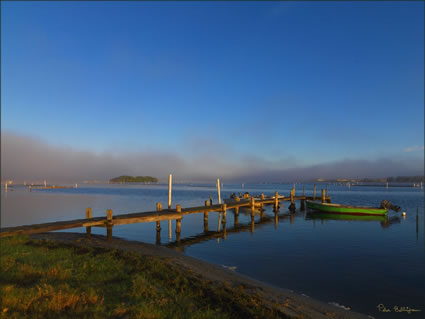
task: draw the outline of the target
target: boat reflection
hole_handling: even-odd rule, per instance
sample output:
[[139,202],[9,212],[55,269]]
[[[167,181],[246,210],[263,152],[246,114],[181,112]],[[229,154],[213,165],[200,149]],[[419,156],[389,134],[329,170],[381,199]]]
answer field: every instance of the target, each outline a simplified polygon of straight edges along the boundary
[[323,221],[326,220],[332,220],[355,221],[361,221],[365,222],[369,221],[370,222],[379,221],[382,228],[387,228],[393,224],[400,223],[400,217],[396,216],[390,216],[392,217],[386,215],[382,216],[371,216],[361,215],[339,214],[335,214],[323,213],[315,211],[313,212],[308,212],[306,215],[306,220],[314,220],[312,221],[319,220]]

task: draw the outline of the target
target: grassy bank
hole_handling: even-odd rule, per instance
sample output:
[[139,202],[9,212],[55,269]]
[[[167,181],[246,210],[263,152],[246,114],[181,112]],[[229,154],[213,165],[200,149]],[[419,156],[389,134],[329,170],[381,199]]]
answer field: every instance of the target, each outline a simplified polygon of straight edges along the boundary
[[265,306],[260,296],[249,293],[244,286],[233,287],[203,279],[183,267],[172,264],[168,258],[148,256],[112,249],[85,247],[45,240],[33,240],[26,237],[1,238],[0,274],[1,318],[41,317],[46,318],[73,318],[77,317],[96,318],[282,318],[283,314],[269,306]]

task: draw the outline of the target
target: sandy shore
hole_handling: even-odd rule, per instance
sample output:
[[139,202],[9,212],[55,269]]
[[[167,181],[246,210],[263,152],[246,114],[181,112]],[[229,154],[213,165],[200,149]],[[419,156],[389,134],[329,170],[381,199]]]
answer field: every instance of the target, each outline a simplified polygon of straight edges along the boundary
[[324,303],[302,295],[297,294],[291,291],[275,287],[253,279],[226,268],[210,264],[165,247],[139,242],[125,240],[113,237],[112,241],[108,242],[105,236],[97,235],[92,235],[90,239],[86,238],[85,234],[79,233],[55,232],[57,233],[48,233],[31,235],[31,238],[38,239],[46,239],[60,241],[74,244],[80,246],[88,246],[118,249],[137,253],[149,256],[166,257],[173,263],[182,267],[206,279],[218,282],[225,282],[232,285],[244,285],[252,293],[260,294],[266,302],[281,304],[280,311],[291,318],[316,318],[320,319],[339,318],[372,318],[365,315],[345,310],[336,306]]

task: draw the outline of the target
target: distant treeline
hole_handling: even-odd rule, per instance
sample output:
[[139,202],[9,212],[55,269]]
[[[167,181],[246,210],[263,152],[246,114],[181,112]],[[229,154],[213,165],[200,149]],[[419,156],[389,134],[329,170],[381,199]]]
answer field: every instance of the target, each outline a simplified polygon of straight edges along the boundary
[[400,176],[396,177],[391,177],[387,178],[387,181],[390,182],[425,182],[425,180],[424,176]]
[[359,180],[359,182],[393,182],[404,183],[408,183],[413,182],[411,183],[421,182],[425,182],[425,180],[424,176],[399,176],[395,177],[389,177],[381,179],[377,179],[367,178]]
[[158,181],[158,179],[154,177],[148,176],[139,176],[133,177],[135,176],[131,176],[123,175],[125,176],[121,176],[111,179],[110,178],[110,182],[115,183],[157,183]]

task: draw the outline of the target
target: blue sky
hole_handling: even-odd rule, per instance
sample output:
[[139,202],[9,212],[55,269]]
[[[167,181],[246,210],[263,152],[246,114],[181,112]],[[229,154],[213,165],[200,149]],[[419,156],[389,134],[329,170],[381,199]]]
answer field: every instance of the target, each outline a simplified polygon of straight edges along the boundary
[[424,2],[265,2],[81,2],[1,2],[2,132],[37,138],[51,145],[95,152],[167,152],[190,158],[213,151],[240,161],[251,158],[266,162],[287,162],[294,166],[324,163],[346,159],[372,160],[384,157],[423,160],[424,130]]

